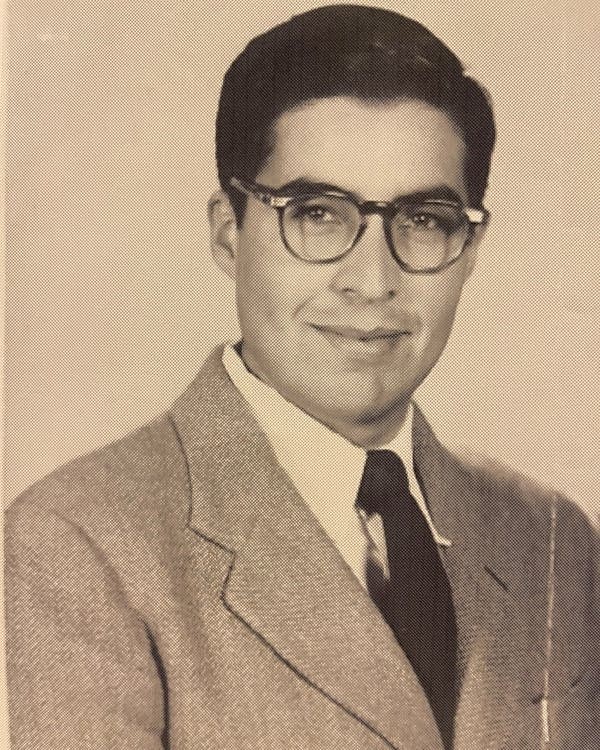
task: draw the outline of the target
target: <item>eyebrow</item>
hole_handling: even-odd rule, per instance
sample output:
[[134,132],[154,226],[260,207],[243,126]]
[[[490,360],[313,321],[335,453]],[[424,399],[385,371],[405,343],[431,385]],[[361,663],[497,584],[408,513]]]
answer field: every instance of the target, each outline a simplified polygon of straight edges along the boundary
[[[301,177],[284,184],[276,190],[277,194],[284,196],[293,196],[305,194],[314,194],[331,192],[344,194],[353,197],[358,203],[365,202],[360,196],[353,192],[329,183],[311,180],[307,178]],[[394,203],[398,201],[419,202],[426,200],[446,200],[463,205],[464,201],[456,190],[445,184],[439,184],[426,189],[396,196],[388,203]]]

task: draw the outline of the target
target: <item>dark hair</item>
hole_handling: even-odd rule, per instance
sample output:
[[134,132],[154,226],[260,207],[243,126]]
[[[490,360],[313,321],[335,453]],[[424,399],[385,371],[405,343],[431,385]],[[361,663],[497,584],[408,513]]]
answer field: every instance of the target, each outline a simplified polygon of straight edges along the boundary
[[428,103],[445,112],[460,130],[466,144],[465,177],[470,203],[480,208],[486,190],[495,135],[494,119],[490,100],[484,89],[464,72],[463,65],[453,52],[420,23],[389,10],[355,5],[337,5],[317,8],[301,14],[253,39],[231,65],[224,77],[216,123],[216,152],[220,185],[230,196],[238,224],[242,222],[247,198],[229,186],[232,175],[253,181],[274,146],[273,127],[280,114],[308,100],[337,96],[352,96],[363,100],[390,101],[401,98],[414,98]]

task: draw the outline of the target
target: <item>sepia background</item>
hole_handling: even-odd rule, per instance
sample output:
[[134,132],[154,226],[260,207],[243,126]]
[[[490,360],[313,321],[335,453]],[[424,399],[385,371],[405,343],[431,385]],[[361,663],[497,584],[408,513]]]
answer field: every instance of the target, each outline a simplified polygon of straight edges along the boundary
[[[205,202],[216,185],[213,128],[220,83],[227,65],[253,35],[317,3],[283,0],[210,3],[201,1],[109,0],[17,0],[9,4],[8,211],[5,492],[8,500],[60,463],[122,435],[165,409],[187,385],[214,344],[237,336],[231,284],[211,264]],[[373,3],[414,16],[437,33],[492,92],[500,131],[487,203],[493,217],[476,272],[466,289],[451,344],[417,398],[447,444],[488,454],[564,491],[596,518],[600,509],[600,389],[598,383],[600,313],[599,192],[600,156],[598,43],[600,36],[600,12],[596,3],[422,0]]]

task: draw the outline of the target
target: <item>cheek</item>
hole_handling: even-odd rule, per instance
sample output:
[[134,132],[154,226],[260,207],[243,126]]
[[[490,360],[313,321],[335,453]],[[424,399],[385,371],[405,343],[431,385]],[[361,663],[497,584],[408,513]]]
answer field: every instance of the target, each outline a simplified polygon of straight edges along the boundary
[[241,323],[254,329],[254,335],[266,337],[274,333],[292,327],[302,314],[302,310],[317,296],[323,285],[327,283],[314,269],[289,255],[286,251],[262,241],[241,248],[238,257],[236,269],[236,290],[239,316]]
[[278,286],[277,281],[277,266],[279,262],[276,251],[276,239],[270,222],[259,222],[249,212],[244,227],[240,234],[236,262],[236,291],[238,311],[242,324],[256,324],[261,320],[270,320],[277,307]]
[[271,331],[288,327],[302,312],[303,308],[322,293],[329,285],[331,272],[326,268],[308,264],[292,256],[283,245],[275,215],[266,217],[248,214],[244,227],[239,236],[238,252],[236,260],[236,292],[240,318],[256,327],[260,325]]
[[462,273],[453,273],[437,278],[430,277],[425,280],[428,284],[427,289],[421,289],[421,294],[416,297],[424,332],[429,338],[439,338],[445,340],[452,326],[464,283],[464,277]]

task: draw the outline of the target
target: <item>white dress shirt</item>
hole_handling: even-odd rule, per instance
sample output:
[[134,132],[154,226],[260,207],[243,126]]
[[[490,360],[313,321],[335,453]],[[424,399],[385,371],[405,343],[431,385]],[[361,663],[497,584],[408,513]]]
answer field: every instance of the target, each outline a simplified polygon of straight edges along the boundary
[[[367,555],[374,555],[384,571],[388,575],[387,554],[381,517],[377,513],[367,517],[363,511],[356,508],[355,503],[366,460],[366,450],[350,442],[288,401],[273,388],[265,384],[250,372],[232,345],[228,343],[224,350],[222,362],[232,382],[250,406],[259,424],[269,440],[278,461],[289,477],[300,495],[315,516],[361,584],[366,588],[365,573],[365,560]],[[411,493],[424,515],[438,545],[448,546],[452,543],[438,534],[434,526],[414,471],[412,435],[413,408],[411,403],[399,432],[389,443],[379,447],[395,452],[402,460],[406,468]]]

